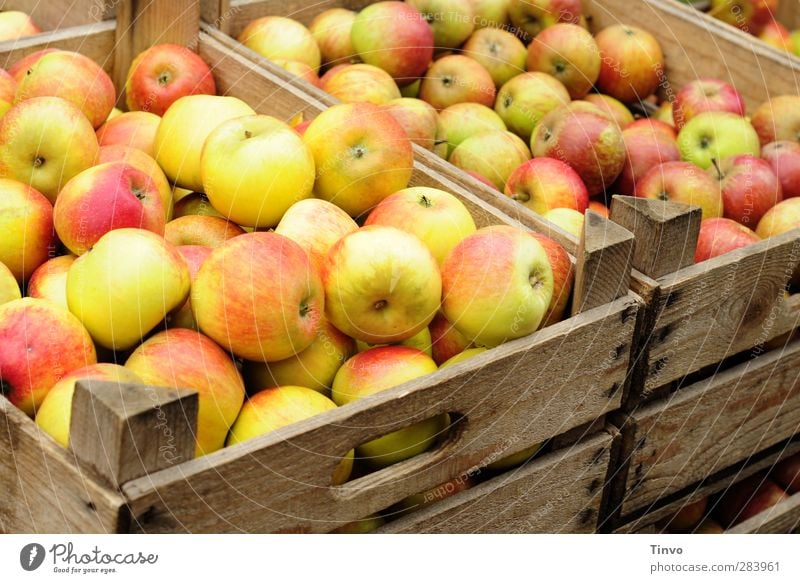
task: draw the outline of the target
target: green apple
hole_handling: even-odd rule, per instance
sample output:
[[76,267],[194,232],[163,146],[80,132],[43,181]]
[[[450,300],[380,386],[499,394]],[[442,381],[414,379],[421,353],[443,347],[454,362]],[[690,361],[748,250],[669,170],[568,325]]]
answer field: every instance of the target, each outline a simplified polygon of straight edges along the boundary
[[507,127],[499,115],[489,107],[476,103],[458,103],[444,109],[439,113],[437,132],[437,140],[443,140],[446,144],[446,152],[442,157],[449,159],[455,149],[466,139],[474,135],[491,130],[505,131]]
[[702,113],[688,121],[681,130],[678,136],[678,145],[683,159],[693,163],[703,169],[707,169],[712,166],[713,161],[741,154],[748,154],[760,157],[760,147],[759,136],[749,121],[741,116],[726,112],[707,112]]
[[495,130],[474,135],[463,141],[453,152],[449,161],[462,170],[473,172],[485,177],[500,191],[504,190],[506,182],[515,169],[531,158],[530,151],[525,143],[516,135],[510,132]]

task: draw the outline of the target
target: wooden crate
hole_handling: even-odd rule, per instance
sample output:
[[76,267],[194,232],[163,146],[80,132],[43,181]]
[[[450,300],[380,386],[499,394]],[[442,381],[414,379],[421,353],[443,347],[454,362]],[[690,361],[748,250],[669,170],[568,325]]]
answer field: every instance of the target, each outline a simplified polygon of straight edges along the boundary
[[609,510],[613,521],[626,522],[643,512],[648,513],[663,500],[685,491],[693,485],[750,459],[761,452],[800,435],[800,337],[788,343],[684,388],[665,398],[642,405],[615,420],[622,429],[620,466],[610,488]]
[[[646,302],[647,309],[642,311],[636,342],[636,375],[625,388],[624,403],[627,408],[656,397],[678,380],[740,352],[773,339],[797,327],[800,310],[800,297],[785,301],[780,291],[787,285],[793,265],[800,263],[800,230],[699,265],[692,265],[699,217],[687,212],[687,207],[640,201],[612,209],[612,219],[635,232],[637,242],[630,288]],[[651,30],[663,46],[668,64],[662,90],[666,97],[692,78],[711,76],[726,78],[740,87],[752,108],[772,95],[797,92],[797,78],[770,54],[747,49],[738,39],[719,38],[715,30],[699,27],[694,9],[663,5],[657,0],[585,0],[585,11],[594,30],[624,21]],[[210,0],[203,5],[204,30],[222,44],[322,103],[333,104],[336,100],[320,90],[292,76],[233,39],[253,19],[268,15],[287,15],[306,24],[324,10],[339,5],[356,10],[371,3],[366,0],[327,0],[312,3],[271,0]],[[427,151],[417,147],[417,159],[525,225],[538,230],[548,228],[542,218]],[[606,290],[605,298],[614,297],[627,282],[593,269],[592,285]],[[571,252],[582,254],[580,243],[559,229],[550,228],[548,232]],[[736,301],[718,302],[740,286],[759,291],[751,302]],[[736,63],[727,71],[720,62]]]
[[[614,526],[606,524],[606,528],[620,534],[631,533],[655,533],[659,531],[657,524],[665,522],[681,508],[693,502],[722,492],[733,484],[761,471],[769,470],[780,460],[800,452],[800,441],[795,438],[762,451],[741,463],[726,469],[676,494],[659,501],[627,520],[620,521]],[[796,494],[770,509],[724,531],[731,534],[750,534],[763,533],[786,534],[792,532],[800,532],[800,494]]]
[[[220,452],[136,477],[136,467],[110,472],[91,448],[61,449],[20,412],[1,400],[6,429],[0,432],[0,520],[5,531],[136,532],[323,532],[383,509],[412,494],[427,490],[499,456],[514,453],[595,420],[619,408],[628,371],[640,299],[623,288],[609,303],[606,289],[592,285],[591,269],[623,279],[633,237],[618,226],[619,240],[608,240],[602,222],[588,221],[582,253],[574,259],[578,276],[579,314],[527,337],[506,344],[461,364]],[[327,107],[263,68],[235,53],[206,33],[199,33],[197,45],[198,53],[212,66],[220,92],[242,98],[260,112],[288,120],[301,113],[310,119]],[[332,471],[341,455],[358,444],[445,411],[460,420],[435,450],[336,487],[330,485]],[[591,475],[592,489],[577,486],[570,503],[546,518],[554,524],[562,516],[564,529],[593,529],[600,508],[599,489],[607,471],[608,447],[597,463],[571,478]],[[452,192],[464,202],[479,225],[519,224],[471,193],[417,161],[411,184],[438,187]],[[565,485],[586,460],[587,447],[596,449],[610,439],[607,434],[589,439],[586,446],[559,453],[528,471]],[[76,397],[73,426],[92,426],[95,422]],[[488,500],[495,489],[507,500],[510,491],[501,480],[496,486],[482,484],[481,495]],[[127,414],[121,412],[109,427],[124,428]],[[577,524],[568,513],[580,507],[583,518]],[[145,453],[158,444],[143,443],[138,450]],[[104,443],[115,443],[115,436],[104,433]],[[185,433],[189,427],[174,427],[173,435]]]

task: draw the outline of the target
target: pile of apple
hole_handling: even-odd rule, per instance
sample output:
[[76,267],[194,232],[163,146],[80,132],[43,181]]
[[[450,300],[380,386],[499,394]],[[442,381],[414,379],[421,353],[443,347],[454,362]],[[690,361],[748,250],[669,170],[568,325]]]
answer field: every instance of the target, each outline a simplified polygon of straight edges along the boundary
[[797,454],[783,460],[766,472],[760,472],[731,486],[721,493],[711,499],[707,497],[685,506],[659,524],[662,531],[676,533],[719,534],[723,531],[766,511],[773,506],[800,492],[800,455]]
[[[8,109],[0,119],[0,387],[4,396],[67,447],[75,380],[84,378],[165,387],[190,387],[200,392],[196,455],[202,455],[354,401],[453,364],[563,319],[573,284],[572,260],[561,246],[546,237],[509,226],[478,228],[460,199],[438,188],[408,188],[414,166],[412,144],[399,123],[387,112],[370,103],[341,104],[326,110],[299,132],[276,118],[259,114],[238,98],[218,95],[210,68],[193,52],[175,45],[156,45],[138,56],[131,65],[125,89],[126,113],[113,111],[118,96],[110,78],[98,65],[78,53],[49,49],[29,55],[0,76]],[[375,468],[391,464],[428,449],[448,427],[445,414],[360,445],[357,453]],[[352,451],[342,461],[332,481],[346,482],[354,462]]]
[[646,31],[626,25],[610,26],[593,37],[586,29],[579,0],[482,1],[465,0],[412,0],[374,3],[357,13],[339,7],[319,13],[308,29],[291,19],[271,16],[252,21],[237,38],[247,46],[304,77],[345,102],[370,102],[393,114],[414,142],[429,149],[578,237],[587,207],[607,216],[609,195],[620,194],[681,202],[702,207],[704,223],[696,258],[698,262],[800,225],[800,202],[791,199],[800,193],[800,96],[778,96],[746,118],[743,101],[735,88],[719,79],[700,79],[683,88],[651,119],[636,120],[627,106],[656,99],[654,93],[665,82],[663,53],[656,39]]
[[[722,21],[757,37],[768,44],[778,49],[800,56],[800,30],[791,31],[776,19],[775,15],[780,5],[780,0],[710,0],[709,14]],[[688,3],[695,3],[691,0],[682,0]],[[794,0],[783,0],[790,2]]]

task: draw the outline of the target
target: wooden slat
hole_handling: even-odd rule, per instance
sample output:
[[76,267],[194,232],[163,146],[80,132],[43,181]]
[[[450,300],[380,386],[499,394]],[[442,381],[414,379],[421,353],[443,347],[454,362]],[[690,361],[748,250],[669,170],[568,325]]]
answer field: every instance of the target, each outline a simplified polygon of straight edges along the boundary
[[778,13],[777,11],[776,19],[790,30],[800,28],[800,3],[796,0],[782,0],[779,4]]
[[111,533],[127,529],[127,515],[123,498],[117,493],[101,485],[97,481],[80,470],[70,452],[58,444],[48,435],[40,431],[33,421],[0,395],[0,531],[40,533]]
[[683,389],[665,400],[650,404],[633,413],[634,449],[631,456],[622,514],[627,514],[675,492],[800,432],[800,339],[782,349],[778,349],[716,375],[710,379]]
[[113,74],[116,20],[111,20],[94,24],[72,27],[67,29],[44,33],[15,41],[0,42],[0,68],[6,69],[23,57],[39,50],[50,47],[79,52],[92,59],[103,67],[108,74]]
[[29,14],[42,31],[52,31],[82,25],[95,23],[108,19],[114,18],[115,9],[118,2],[112,0],[0,0],[0,10],[18,10]]
[[796,494],[757,515],[725,531],[726,534],[757,534],[761,533],[786,534],[796,531],[800,526],[800,494]]
[[378,0],[316,0],[312,2],[305,0],[231,0],[231,10],[233,14],[228,32],[236,37],[250,21],[265,16],[282,16],[291,18],[308,26],[316,15],[327,9],[335,7],[342,7],[357,11]]
[[385,533],[592,533],[596,528],[602,490],[608,468],[612,438],[608,432],[602,433],[528,463],[521,468],[491,479],[475,487],[389,523],[377,532]]

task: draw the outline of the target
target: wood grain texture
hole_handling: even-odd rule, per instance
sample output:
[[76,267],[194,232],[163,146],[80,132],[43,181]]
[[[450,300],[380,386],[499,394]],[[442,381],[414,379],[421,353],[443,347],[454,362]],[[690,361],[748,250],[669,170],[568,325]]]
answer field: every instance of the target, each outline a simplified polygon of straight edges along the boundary
[[796,494],[757,515],[726,530],[725,534],[763,534],[767,533],[778,534],[789,534],[800,528],[800,494]]
[[116,21],[111,20],[44,33],[15,41],[0,42],[0,68],[6,69],[20,59],[41,49],[50,47],[79,52],[92,59],[104,68],[107,73],[113,74]]
[[0,395],[0,532],[13,533],[111,533],[127,529],[127,515],[123,498],[118,493],[105,487],[78,467],[71,452],[57,444],[50,436],[41,431],[33,421]]
[[652,308],[655,318],[652,333],[648,339],[649,351],[647,377],[643,390],[644,398],[666,384],[737,353],[757,346],[796,328],[800,323],[800,313],[797,309],[797,298],[786,299],[784,290],[800,260],[800,228],[784,234],[692,266],[661,278],[658,301]]
[[788,345],[718,374],[710,379],[682,389],[666,400],[655,402],[631,413],[634,420],[630,427],[633,432],[634,449],[631,454],[622,514],[627,514],[675,492],[794,435],[800,426],[800,339]]
[[316,0],[312,2],[305,0],[231,0],[231,7],[235,14],[231,21],[229,33],[236,37],[250,21],[265,16],[282,16],[291,18],[308,26],[316,15],[330,8],[342,7],[357,11],[378,0]]
[[693,264],[701,220],[701,208],[678,203],[626,196],[614,195],[612,201],[610,212],[610,219],[633,233],[635,240],[635,250],[633,258],[633,267],[656,279]]
[[522,467],[491,479],[474,487],[389,523],[378,531],[382,533],[423,533],[427,534],[460,533],[591,533],[595,531],[601,501],[602,487],[608,469],[612,437],[609,433],[603,432],[564,449],[553,452]]
[[20,0],[0,0],[0,10],[18,10],[29,14],[40,29],[44,31],[60,30],[64,28],[94,23],[114,18],[115,7],[116,3],[112,0],[48,0],[44,1]]
[[779,4],[778,11],[776,17],[777,20],[791,30],[793,29],[800,28],[800,2],[797,0],[782,0]]
[[[481,467],[500,452],[508,456],[619,407],[619,387],[625,379],[637,304],[631,298],[625,298],[545,329],[532,336],[508,343],[465,362],[267,435],[125,484],[123,490],[129,499],[138,529],[151,532],[282,531],[327,531],[387,507],[412,494],[436,486],[472,468]],[[454,433],[437,449],[338,487],[330,487],[331,476],[340,456],[356,445],[445,411],[465,416]],[[608,348],[599,356],[597,352],[598,342]]]
[[89,468],[113,487],[133,479],[193,459],[195,451],[198,407],[198,396],[195,391],[170,389],[103,381],[83,380],[76,383],[72,404],[70,431],[70,448],[81,465]]
[[622,23],[641,27],[654,35],[661,45],[666,61],[666,75],[660,90],[663,98],[673,95],[686,83],[702,77],[718,78],[733,84],[742,95],[750,112],[769,98],[779,95],[800,93],[800,60],[781,53],[760,42],[753,42],[752,37],[732,27],[724,26],[716,19],[677,2],[660,0],[586,0],[584,4],[590,21],[590,28],[596,31],[611,25]]

